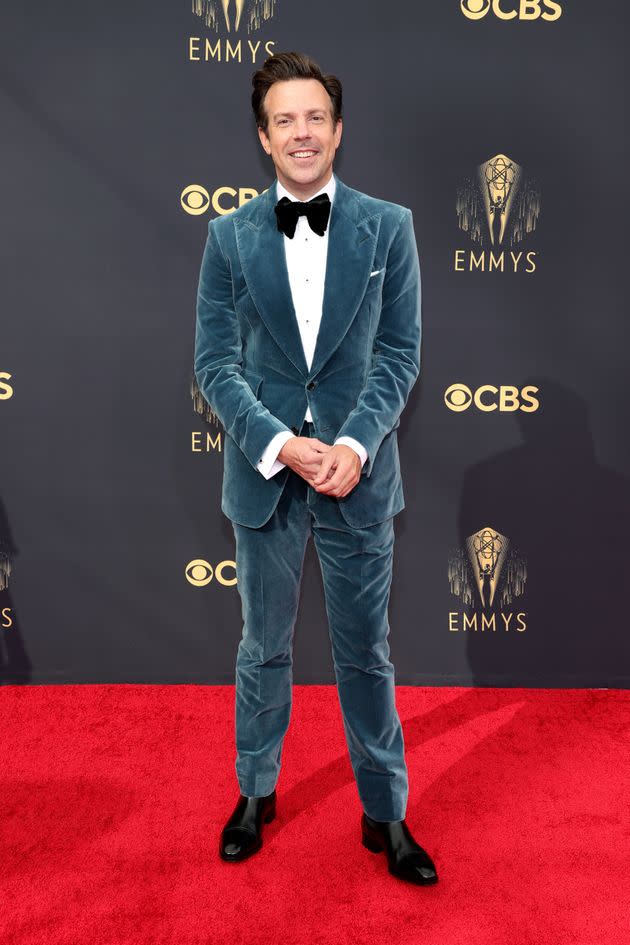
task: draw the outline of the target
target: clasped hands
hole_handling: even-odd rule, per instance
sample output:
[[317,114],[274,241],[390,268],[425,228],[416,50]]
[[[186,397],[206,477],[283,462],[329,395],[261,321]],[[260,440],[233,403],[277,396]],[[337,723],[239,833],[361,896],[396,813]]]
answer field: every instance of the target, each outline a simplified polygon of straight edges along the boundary
[[277,458],[291,468],[303,478],[318,492],[339,498],[344,497],[355,487],[361,476],[361,460],[357,453],[347,444],[328,445],[315,437],[294,436],[285,443],[279,453]]

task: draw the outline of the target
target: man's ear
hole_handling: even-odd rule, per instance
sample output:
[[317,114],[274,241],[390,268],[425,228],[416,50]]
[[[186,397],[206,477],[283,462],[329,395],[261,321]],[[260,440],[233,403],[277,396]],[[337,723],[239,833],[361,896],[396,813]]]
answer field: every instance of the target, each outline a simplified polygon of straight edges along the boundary
[[340,145],[343,129],[343,121],[341,117],[340,117],[335,128],[336,148]]
[[260,126],[257,128],[260,141],[265,151],[268,155],[271,153],[271,149],[269,140],[263,129]]

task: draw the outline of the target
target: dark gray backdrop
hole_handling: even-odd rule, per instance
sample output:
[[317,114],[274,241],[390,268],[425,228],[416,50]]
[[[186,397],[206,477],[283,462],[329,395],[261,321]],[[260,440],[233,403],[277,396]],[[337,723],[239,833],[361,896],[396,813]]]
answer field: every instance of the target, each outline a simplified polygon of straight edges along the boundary
[[[215,580],[196,588],[184,577],[189,561],[203,558],[213,566],[234,556],[232,527],[219,511],[222,453],[191,450],[192,432],[222,432],[194,411],[191,391],[195,293],[208,220],[214,210],[193,217],[179,203],[185,186],[266,189],[275,171],[259,144],[250,107],[251,74],[265,59],[264,43],[308,52],[344,82],[344,137],[333,169],[351,187],[413,208],[423,279],[423,366],[398,430],[407,507],[399,516],[390,612],[392,653],[399,683],[559,686],[627,686],[630,679],[625,580],[629,565],[626,275],[625,4],[565,1],[557,20],[500,19],[492,9],[478,22],[463,15],[458,0],[397,3],[276,3],[273,17],[252,33],[209,29],[185,1],[88,5],[76,1],[54,6],[4,6],[0,33],[4,143],[2,220],[4,297],[0,346],[1,499],[0,542],[12,569],[0,598],[2,680],[9,682],[231,682],[241,626],[238,591]],[[540,211],[535,230],[510,250],[536,253],[536,272],[456,272],[455,251],[481,250],[458,225],[456,194],[482,163],[501,153],[516,161],[540,191]],[[481,612],[478,598],[467,609],[448,587],[449,559],[484,525],[501,532],[527,561],[526,591],[506,609],[526,613],[526,631],[452,632],[448,613]],[[295,682],[333,682],[321,579],[313,544],[309,544],[295,647]],[[534,413],[447,409],[443,392],[455,383],[539,387],[540,408]],[[190,36],[242,43],[242,61],[189,61]],[[262,43],[253,64],[247,41]],[[519,9],[516,0],[502,0],[503,10]]]

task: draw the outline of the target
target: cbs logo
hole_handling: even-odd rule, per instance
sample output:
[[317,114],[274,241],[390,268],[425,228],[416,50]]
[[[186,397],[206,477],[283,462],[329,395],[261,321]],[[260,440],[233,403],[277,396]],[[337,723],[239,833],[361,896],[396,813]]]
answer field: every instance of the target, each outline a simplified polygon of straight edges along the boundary
[[[228,559],[220,562],[213,568],[209,562],[203,559],[194,559],[186,565],[185,574],[186,578],[189,583],[196,587],[203,587],[207,585],[215,578],[220,585],[227,586],[232,586],[237,583],[236,572],[236,562]],[[229,572],[234,572],[234,576],[231,576]],[[228,577],[224,572],[228,571]]]
[[498,387],[491,385],[483,385],[477,388],[474,392],[464,384],[456,383],[448,387],[444,395],[444,402],[449,409],[455,412],[461,412],[466,410],[474,403],[475,407],[484,412],[492,412],[496,410],[503,412],[513,412],[519,410],[526,412],[535,412],[539,407],[539,400],[533,396],[539,389],[533,386],[523,387],[520,391],[516,387],[505,385]]
[[468,19],[477,20],[481,19],[492,9],[493,14],[501,20],[510,20],[518,17],[519,20],[535,20],[541,18],[548,21],[558,20],[562,13],[562,6],[553,0],[460,0],[461,11]]
[[12,376],[10,373],[0,371],[0,400],[8,400],[13,396],[14,390],[11,384],[8,383]]
[[186,187],[180,195],[180,203],[185,212],[191,215],[200,215],[204,213],[211,207],[216,214],[223,215],[230,213],[254,197],[258,196],[258,192],[252,188],[242,187],[237,189],[225,186],[217,188],[211,195],[207,189],[201,185],[194,184]]

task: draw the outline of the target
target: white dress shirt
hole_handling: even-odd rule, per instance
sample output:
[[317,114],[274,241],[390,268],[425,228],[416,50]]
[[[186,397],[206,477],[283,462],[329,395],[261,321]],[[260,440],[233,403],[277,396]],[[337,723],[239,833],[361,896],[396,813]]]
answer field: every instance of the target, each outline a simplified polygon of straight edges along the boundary
[[[305,357],[310,369],[321,320],[328,244],[328,225],[323,236],[316,234],[310,227],[306,215],[299,215],[294,236],[291,240],[284,233],[284,243],[290,287]],[[282,447],[294,434],[290,431],[281,431],[272,438],[258,464],[259,471],[267,480],[287,465],[276,459]],[[352,437],[343,436],[334,441],[350,446],[360,456],[362,468],[368,455],[364,446]],[[315,194],[327,193],[332,205],[336,184],[332,172],[329,182]],[[294,201],[301,199],[288,192],[278,179],[277,184],[277,199],[285,196]],[[305,420],[312,422],[311,408],[307,406]]]

